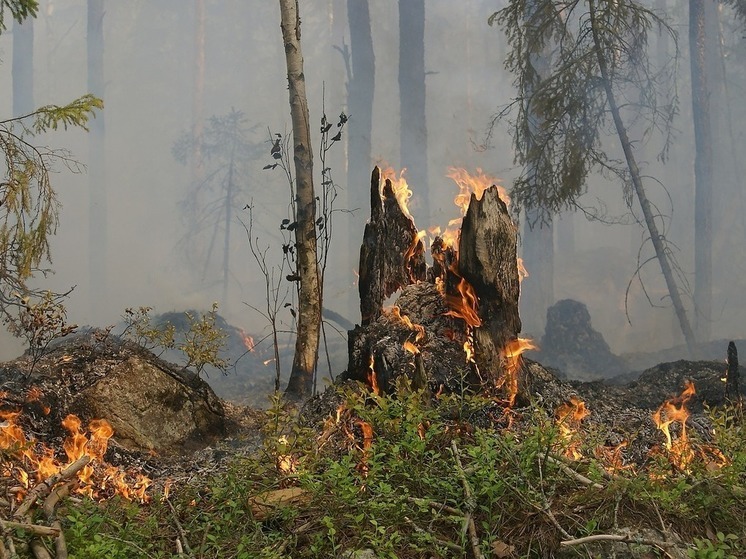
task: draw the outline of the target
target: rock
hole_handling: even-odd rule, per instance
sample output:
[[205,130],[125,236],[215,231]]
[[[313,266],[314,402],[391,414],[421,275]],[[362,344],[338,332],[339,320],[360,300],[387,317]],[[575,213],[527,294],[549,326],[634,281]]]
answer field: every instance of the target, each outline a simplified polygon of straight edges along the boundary
[[629,370],[624,360],[612,353],[601,333],[592,328],[590,313],[583,303],[570,299],[565,299],[558,302],[547,310],[547,319],[545,333],[540,344],[540,351],[530,354],[531,358],[562,371],[571,379],[588,380],[611,377],[625,373]]
[[[31,429],[43,439],[67,435],[59,425],[68,413],[78,415],[85,426],[91,419],[106,419],[114,429],[113,441],[130,451],[154,452],[160,455],[180,454],[204,448],[226,434],[225,414],[221,402],[207,384],[192,372],[176,368],[141,347],[100,331],[90,331],[63,340],[35,363],[24,357],[3,365],[3,389],[8,393],[4,399],[5,407],[21,407],[25,421],[32,422]],[[34,401],[27,398],[30,390],[39,395]]]

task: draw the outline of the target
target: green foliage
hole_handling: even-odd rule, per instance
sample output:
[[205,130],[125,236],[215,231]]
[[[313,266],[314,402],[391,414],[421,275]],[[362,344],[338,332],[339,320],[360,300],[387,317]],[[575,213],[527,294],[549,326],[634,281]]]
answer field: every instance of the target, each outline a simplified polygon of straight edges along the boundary
[[[627,202],[631,205],[631,188],[628,171],[623,163],[610,157],[602,144],[604,136],[613,127],[598,60],[598,54],[606,61],[613,90],[625,103],[625,116],[632,121],[640,121],[646,140],[655,130],[662,130],[665,140],[661,156],[665,157],[672,119],[677,112],[678,103],[673,79],[675,59],[659,68],[655,67],[647,56],[649,34],[654,30],[676,39],[675,33],[660,16],[636,1],[602,2],[595,0],[576,0],[560,5],[550,0],[512,0],[507,6],[489,18],[490,24],[499,24],[505,32],[511,48],[504,64],[515,77],[515,86],[520,93],[514,104],[517,109],[513,130],[515,161],[525,169],[514,184],[511,195],[519,207],[536,210],[541,219],[570,206],[585,192],[588,174],[595,171],[621,180]],[[596,29],[598,42],[594,41],[589,13],[592,9],[599,24]],[[508,115],[510,106],[498,118]]]
[[45,291],[40,298],[33,300],[28,296],[22,297],[18,295],[21,305],[19,312],[18,320],[8,324],[10,331],[15,335],[26,339],[29,347],[28,352],[35,361],[39,359],[53,340],[68,335],[75,331],[77,325],[67,323],[66,308],[62,302],[61,297],[49,291]]
[[[562,538],[614,533],[619,527],[641,532],[651,528],[650,518],[655,518],[685,539],[692,559],[730,558],[743,556],[743,542],[733,535],[746,531],[742,505],[744,481],[743,457],[727,454],[731,465],[715,471],[704,467],[685,474],[673,471],[668,463],[648,465],[645,470],[602,475],[603,465],[587,458],[567,465],[602,485],[602,489],[587,486],[547,457],[560,455],[563,445],[553,418],[537,407],[515,411],[508,428],[477,428],[472,422],[488,403],[480,399],[449,397],[434,401],[402,380],[395,396],[375,396],[361,386],[348,385],[337,397],[341,407],[319,427],[302,426],[277,394],[266,414],[263,447],[246,458],[237,458],[228,469],[172,488],[173,513],[156,499],[147,508],[124,502],[69,504],[63,516],[71,557],[172,557],[175,539],[180,537],[173,518],[178,518],[196,557],[286,558],[315,559],[346,556],[351,550],[372,549],[378,558],[440,558],[472,556],[472,542],[463,525],[467,513],[472,515],[484,557],[506,557],[493,550],[516,548],[511,557],[535,558],[555,556]],[[251,499],[266,492],[291,487],[303,489],[308,497],[303,503],[280,505],[266,520],[253,517]],[[578,556],[611,557],[604,547],[577,548]],[[743,419],[732,411],[726,413],[731,429],[744,429]],[[705,537],[706,526],[717,526],[721,533],[712,541]],[[727,451],[745,454],[743,441]],[[282,461],[294,463],[293,471],[280,468]]]
[[[60,205],[49,179],[56,163],[62,163],[75,172],[80,167],[66,152],[39,147],[31,143],[31,138],[40,133],[72,126],[85,128],[90,117],[103,106],[101,100],[87,94],[65,106],[46,106],[24,117],[0,121],[0,147],[4,165],[0,179],[0,312],[12,332],[27,336],[29,323],[38,319],[38,314],[28,310],[28,301],[37,298],[45,305],[45,314],[51,307],[50,299],[60,299],[59,295],[29,288],[27,281],[40,272],[45,274],[49,271],[41,267],[44,262],[50,262],[49,238],[56,232]],[[31,334],[34,345],[32,351],[38,350],[38,328],[33,328]],[[56,325],[58,333],[64,329],[63,325]],[[64,317],[64,313],[57,313],[57,317]]]
[[184,313],[187,323],[186,330],[177,333],[176,326],[170,322],[154,324],[150,314],[152,307],[126,308],[123,317],[125,327],[122,336],[150,350],[160,347],[164,349],[173,349],[183,352],[186,358],[185,367],[193,367],[198,374],[202,374],[206,366],[210,365],[222,371],[228,370],[229,362],[219,355],[225,345],[228,334],[216,326],[218,304],[214,302],[209,312],[196,315],[189,312]]
[[11,18],[20,23],[24,20],[30,17],[36,17],[38,10],[38,0],[0,0],[0,33],[7,31],[6,12],[10,13]]
[[688,556],[692,559],[737,559],[742,556],[743,549],[739,543],[739,538],[734,534],[730,534],[726,535],[721,532],[717,532],[715,541],[707,539],[695,538],[694,541],[696,548],[688,550]]

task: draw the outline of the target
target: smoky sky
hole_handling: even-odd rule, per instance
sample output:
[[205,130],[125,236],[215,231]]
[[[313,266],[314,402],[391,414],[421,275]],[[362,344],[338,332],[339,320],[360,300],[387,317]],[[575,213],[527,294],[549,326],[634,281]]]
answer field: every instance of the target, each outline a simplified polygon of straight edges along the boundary
[[[57,167],[51,179],[62,204],[61,223],[52,244],[54,275],[35,283],[57,291],[76,286],[67,305],[71,322],[101,326],[117,322],[126,307],[152,306],[159,312],[207,307],[222,297],[223,224],[206,221],[189,240],[193,245],[190,256],[183,243],[203,215],[185,213],[185,203],[194,193],[190,168],[173,158],[173,144],[192,129],[196,59],[194,2],[182,0],[129,0],[105,3],[104,27],[106,208],[90,208],[88,176]],[[264,279],[246,243],[247,204],[254,204],[253,231],[271,264],[280,260],[283,239],[279,224],[288,216],[289,188],[283,172],[268,170],[271,133],[289,134],[290,122],[284,56],[277,3],[264,0],[207,0],[205,6],[204,119],[239,110],[245,117],[245,141],[253,147],[240,154],[240,190],[233,207],[228,297],[219,310],[232,323],[259,337],[266,331],[266,320],[244,303],[261,308],[264,304]],[[445,175],[449,166],[484,169],[509,188],[515,169],[508,123],[497,123],[488,146],[483,146],[491,117],[514,98],[513,78],[502,67],[507,48],[502,30],[487,25],[488,16],[502,5],[493,2],[432,0],[426,2],[425,45],[429,217],[417,215],[422,186],[413,183],[412,212],[419,228],[445,224],[459,214],[452,201],[458,189]],[[594,324],[616,352],[656,349],[682,342],[656,263],[647,264],[642,273],[648,297],[634,277],[644,231],[637,225],[606,225],[577,212],[562,214],[555,231],[555,299],[576,298],[587,304]],[[86,2],[42,0],[34,29],[34,105],[65,103],[87,92]],[[302,39],[314,151],[317,156],[322,107],[333,121],[346,109],[346,65],[339,49],[350,43],[344,0],[307,0],[301,3]],[[746,261],[737,239],[744,240],[744,204],[738,158],[723,157],[719,176],[714,256],[714,337],[746,337],[743,296]],[[679,85],[682,103],[670,159],[661,164],[652,149],[646,153],[641,131],[635,130],[645,173],[664,185],[651,188],[651,198],[666,217],[666,236],[677,246],[683,284],[693,283],[693,144],[686,72],[681,71]],[[396,2],[369,2],[376,64],[372,143],[374,160],[399,167],[398,10]],[[362,229],[347,231],[340,224],[326,271],[326,305],[354,321],[355,263],[343,256],[362,239]],[[89,217],[94,210],[106,212],[106,299],[93,303],[89,297]],[[601,177],[591,177],[583,203],[614,217],[628,213],[619,185]],[[0,37],[0,115],[12,115],[12,27]],[[35,139],[42,144],[69,150],[76,159],[87,164],[88,136],[82,131],[68,129]],[[346,185],[345,141],[331,148],[327,159],[339,188],[338,209],[345,209],[347,189],[369,189],[369,184]],[[731,107],[719,118],[717,135],[734,137],[736,153],[743,153],[742,107]],[[744,52],[732,35],[727,35],[733,68],[731,91],[743,90],[743,78],[735,72]],[[19,347],[6,342],[3,358],[12,358]],[[537,331],[542,317],[531,317],[525,323]],[[206,192],[200,202],[209,205],[219,194]],[[292,323],[289,312],[280,313],[286,328]],[[215,170],[210,159],[204,164],[207,175]],[[610,153],[619,149],[609,137]],[[320,165],[317,160],[316,181],[320,182]],[[527,332],[538,339],[542,331]],[[347,126],[356,126],[353,114]]]

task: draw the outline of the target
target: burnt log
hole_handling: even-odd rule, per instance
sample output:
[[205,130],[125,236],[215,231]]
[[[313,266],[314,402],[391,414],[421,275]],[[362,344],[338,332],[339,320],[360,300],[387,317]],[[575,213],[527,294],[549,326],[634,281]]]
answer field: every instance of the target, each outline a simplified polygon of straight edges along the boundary
[[384,300],[405,286],[425,279],[426,269],[424,257],[424,245],[418,237],[417,229],[412,219],[405,214],[394,193],[391,181],[386,179],[382,188],[380,169],[375,167],[372,174],[370,191],[371,211],[370,221],[366,224],[360,254],[359,279],[359,289],[362,326],[364,326],[377,319],[382,313]]

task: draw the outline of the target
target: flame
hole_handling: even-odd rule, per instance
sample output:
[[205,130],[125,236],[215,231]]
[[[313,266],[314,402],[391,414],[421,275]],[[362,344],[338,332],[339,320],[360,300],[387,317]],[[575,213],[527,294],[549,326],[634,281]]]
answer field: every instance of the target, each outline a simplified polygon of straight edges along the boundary
[[577,438],[579,423],[591,413],[586,409],[584,402],[575,396],[571,396],[569,401],[558,407],[555,413],[561,441],[567,445],[564,451],[566,457],[575,460],[579,460],[582,456],[580,449],[580,442]]
[[367,477],[369,470],[368,461],[370,454],[370,450],[373,439],[373,430],[371,424],[360,419],[355,422],[361,429],[363,436],[362,454],[361,459],[356,468],[358,469],[363,477]]
[[413,194],[404,176],[407,168],[403,168],[400,172],[398,178],[395,170],[390,166],[381,170],[381,181],[390,180],[394,194],[405,216],[414,222],[414,220],[409,210],[408,203]]
[[446,294],[445,301],[450,310],[444,314],[462,319],[466,322],[468,327],[479,327],[482,323],[481,319],[477,313],[478,303],[478,298],[473,287],[465,278],[461,277],[457,289],[459,295],[450,295]]
[[389,311],[391,316],[395,319],[403,323],[409,329],[416,332],[415,342],[421,341],[425,336],[425,330],[422,325],[413,323],[409,317],[401,314],[401,309],[397,306],[393,306]]
[[420,351],[413,343],[408,340],[406,340],[403,345],[403,348],[407,351],[413,354],[417,354],[421,352]]
[[[30,486],[29,480],[32,476],[38,482],[47,480],[83,456],[90,456],[93,460],[77,473],[79,484],[77,491],[92,498],[104,498],[116,493],[127,499],[136,499],[143,503],[149,500],[146,491],[151,482],[147,477],[141,474],[131,474],[104,462],[104,456],[114,430],[106,420],[100,419],[92,420],[87,426],[88,435],[83,431],[81,419],[71,413],[61,423],[70,434],[63,443],[66,461],[59,461],[54,450],[26,436],[17,422],[20,411],[1,411],[0,416],[4,421],[0,426],[0,449],[5,450],[7,455],[19,462],[18,464],[3,464],[3,467],[11,466],[12,474],[26,489]],[[24,494],[18,494],[17,498],[22,498]]]
[[244,345],[249,352],[253,352],[255,347],[255,343],[253,337],[247,334],[243,329],[239,329],[240,334],[242,338]]
[[367,378],[368,384],[375,395],[380,395],[381,393],[377,380],[377,376],[376,372],[374,368],[374,357],[371,353],[369,364],[369,370],[367,374]]
[[508,396],[508,405],[512,407],[518,392],[518,375],[521,365],[521,356],[525,351],[538,348],[531,339],[525,338],[517,338],[508,342],[501,352],[505,361],[505,375],[498,386],[505,386]]
[[[689,443],[686,428],[686,422],[690,414],[686,408],[686,404],[695,393],[694,383],[686,380],[684,389],[680,395],[664,402],[652,416],[657,428],[664,433],[666,440],[664,444],[669,453],[669,458],[673,464],[682,470],[686,470],[693,457],[693,451]],[[674,442],[669,427],[673,422],[677,422],[681,425],[679,437]]]
[[610,473],[615,473],[620,471],[633,469],[633,464],[624,464],[624,458],[622,452],[628,445],[628,441],[624,441],[614,446],[598,446],[594,451],[594,455],[601,463],[606,471]]
[[522,282],[524,279],[529,277],[529,274],[525,266],[523,258],[517,257],[517,266],[518,270],[519,282]]
[[475,194],[477,199],[481,199],[483,192],[495,184],[497,187],[500,198],[505,202],[506,206],[510,206],[510,199],[505,188],[501,186],[499,179],[487,174],[480,168],[476,168],[476,172],[473,176],[463,168],[449,167],[446,176],[454,180],[459,188],[459,194],[456,195],[454,202],[461,210],[462,216],[466,214],[472,193]]

